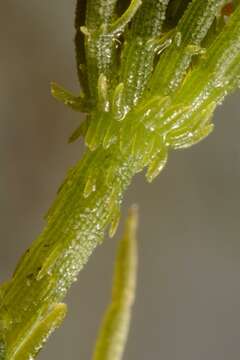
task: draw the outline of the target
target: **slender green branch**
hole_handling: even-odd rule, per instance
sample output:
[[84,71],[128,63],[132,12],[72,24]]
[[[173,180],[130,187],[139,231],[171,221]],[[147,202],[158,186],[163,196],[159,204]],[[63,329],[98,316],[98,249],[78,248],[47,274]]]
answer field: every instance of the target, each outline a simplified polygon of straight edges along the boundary
[[194,55],[198,55],[202,41],[205,37],[215,18],[217,12],[224,3],[224,0],[194,0],[190,5],[177,25],[173,39],[174,40],[171,47],[169,47],[160,59],[155,71],[155,73],[151,81],[151,90],[157,92],[161,91],[164,95],[171,93],[177,89],[181,83],[188,69]]
[[160,37],[167,7],[169,0],[149,0],[144,2],[133,20],[131,28],[126,35],[126,42],[123,50],[122,59],[122,65],[120,75],[120,82],[124,82],[124,95],[126,104],[128,111],[138,102],[142,95],[153,70],[154,62],[157,52]]
[[88,75],[87,74],[86,53],[84,43],[84,35],[81,30],[81,27],[85,25],[86,17],[86,10],[87,0],[77,0],[75,18],[75,32],[76,30],[75,39],[75,45],[76,61],[78,78],[80,83],[81,89],[82,92],[85,98],[89,98],[90,94],[89,84],[88,83],[87,79]]
[[123,355],[128,333],[131,314],[131,309],[134,301],[135,293],[137,270],[137,253],[136,238],[137,216],[136,208],[133,207],[130,211],[126,225],[125,232],[120,244],[116,261],[114,279],[112,293],[112,300],[106,312],[99,334],[96,345],[96,348],[93,356],[93,360],[121,360]]

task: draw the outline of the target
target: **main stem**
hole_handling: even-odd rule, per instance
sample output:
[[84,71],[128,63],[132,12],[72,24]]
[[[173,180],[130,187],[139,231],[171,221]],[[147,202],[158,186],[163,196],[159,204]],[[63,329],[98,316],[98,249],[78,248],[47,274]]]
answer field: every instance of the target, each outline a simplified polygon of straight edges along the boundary
[[[135,172],[135,160],[130,158],[121,159],[114,147],[109,150],[99,149],[93,152],[87,151],[80,162],[71,170],[59,192],[55,203],[48,213],[47,220],[47,225],[41,234],[22,258],[11,281],[3,287],[3,300],[0,310],[0,320],[5,333],[5,344],[8,354],[7,358],[12,359],[18,358],[17,353],[22,341],[27,337],[39,317],[44,318],[54,304],[62,300],[69,288],[95,248],[102,240],[106,226],[112,222],[112,227],[116,225],[123,193]],[[101,162],[102,168],[97,168]]]

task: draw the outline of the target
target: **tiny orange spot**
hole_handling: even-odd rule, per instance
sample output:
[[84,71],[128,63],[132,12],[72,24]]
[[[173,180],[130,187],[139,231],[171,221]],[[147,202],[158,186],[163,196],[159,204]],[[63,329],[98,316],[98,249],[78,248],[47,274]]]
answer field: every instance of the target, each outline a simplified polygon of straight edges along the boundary
[[222,9],[221,12],[222,16],[230,16],[233,12],[234,8],[233,10],[233,4],[231,3],[226,4]]

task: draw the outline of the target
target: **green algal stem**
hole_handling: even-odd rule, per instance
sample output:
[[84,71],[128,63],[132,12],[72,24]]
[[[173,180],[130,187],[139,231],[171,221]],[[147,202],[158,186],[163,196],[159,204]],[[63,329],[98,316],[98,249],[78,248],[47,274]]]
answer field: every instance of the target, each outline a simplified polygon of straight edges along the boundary
[[149,85],[152,93],[160,93],[165,95],[173,93],[180,85],[187,71],[192,60],[193,56],[200,54],[205,50],[201,49],[201,44],[212,24],[216,16],[217,11],[224,2],[224,0],[194,0],[185,12],[174,32],[172,44],[164,53],[161,57],[157,65]]
[[[158,146],[158,154],[156,160],[159,167],[155,165],[155,160],[150,160],[154,154],[148,157],[149,163],[149,168],[147,176],[150,181],[154,177],[155,169],[160,169],[166,164],[167,154],[169,149],[176,149],[189,147],[207,136],[213,130],[213,125],[211,122],[213,113],[217,105],[221,103],[227,94],[234,90],[240,83],[240,15],[240,8],[238,8],[232,16],[223,30],[206,52],[205,57],[197,67],[190,73],[180,90],[176,92],[172,97],[156,97],[138,106],[129,115],[130,119],[125,119],[122,134],[122,143],[126,143],[129,136],[132,140],[128,142],[132,143],[135,137],[147,139],[147,133],[151,134],[152,139],[154,139],[154,134],[161,139]],[[145,132],[141,136],[142,126],[145,127]],[[142,153],[146,152],[142,143]],[[149,170],[151,174],[149,177]]]
[[[71,284],[76,280],[76,276],[85,264],[95,248],[102,240],[106,226],[112,222],[115,228],[123,193],[134,175],[137,159],[120,157],[114,146],[110,152],[100,149],[93,153],[87,152],[83,158],[69,174],[64,184],[60,189],[56,202],[48,214],[47,225],[43,232],[26,253],[18,265],[14,275],[4,290],[0,311],[0,324],[4,324],[4,329],[0,328],[0,333],[4,333],[4,340],[7,353],[6,360],[18,359],[18,352],[21,352],[21,342],[36,326],[36,322],[39,322],[39,317],[44,318],[52,306],[62,300]],[[86,186],[91,176],[96,177],[92,191],[86,191]],[[112,177],[107,176],[110,168]],[[98,169],[101,162],[102,168]]]
[[[183,85],[180,91],[175,93],[170,104],[166,108],[159,117],[151,120],[155,125],[155,131],[161,133],[165,143],[168,148],[178,149],[188,147],[201,140],[209,134],[213,128],[211,121],[214,111],[217,105],[221,104],[226,95],[236,89],[240,84],[240,7],[234,14],[228,24],[209,49],[206,55],[205,61],[189,75],[187,80]],[[145,123],[148,119],[142,119]]]
[[153,69],[154,60],[158,52],[161,52],[169,43],[164,43],[160,38],[163,23],[165,19],[166,8],[168,4],[168,0],[143,0],[142,5],[138,11],[132,22],[131,29],[125,33],[125,47],[123,50],[121,71],[120,76],[120,80],[124,85],[124,97],[129,111],[140,100]]
[[13,352],[10,356],[10,360],[30,360],[34,359],[41,349],[43,345],[51,334],[56,328],[60,326],[65,317],[67,309],[67,305],[59,303],[52,306],[44,316],[43,315],[39,316],[35,317],[34,321],[31,327],[28,327],[25,332],[24,335],[19,341]]
[[88,70],[88,83],[90,87],[90,96],[94,105],[97,101],[97,85],[99,77],[102,73],[107,79],[109,87],[110,88],[117,84],[117,58],[119,43],[118,38],[124,30],[125,27],[134,15],[138,8],[141,4],[141,0],[132,0],[129,7],[121,17],[116,20],[117,14],[116,5],[118,0],[105,1],[107,0],[100,0],[96,1],[90,0],[87,4],[85,25],[81,29],[85,36],[85,46],[86,62]]
[[240,53],[240,7],[238,7],[222,31],[209,48],[199,66],[191,73],[181,89],[175,96],[179,102],[183,101],[191,105],[193,109],[203,106],[212,101],[221,102],[224,97],[231,91],[235,89],[239,84],[239,69],[240,65],[239,61]]
[[[99,0],[95,1],[91,0],[87,2],[85,23],[80,29],[84,35],[86,64],[88,71],[88,82],[90,90],[90,96],[93,104],[97,102],[97,84],[100,73],[104,75],[113,82],[113,73],[116,56],[116,46],[114,37],[102,29],[106,28],[115,19],[115,9],[117,0],[110,0],[112,1]],[[83,9],[79,9],[79,11],[83,11]]]

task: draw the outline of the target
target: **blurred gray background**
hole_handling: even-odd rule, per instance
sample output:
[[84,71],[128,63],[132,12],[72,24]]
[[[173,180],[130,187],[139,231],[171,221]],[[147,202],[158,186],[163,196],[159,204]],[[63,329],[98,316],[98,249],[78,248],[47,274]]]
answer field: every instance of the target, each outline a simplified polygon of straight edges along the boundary
[[[124,209],[136,201],[140,206],[139,251],[140,261],[137,297],[125,359],[138,360],[159,359],[170,360],[234,360],[240,357],[240,246],[239,242],[240,178],[240,124],[239,120],[240,98],[238,93],[228,99],[215,116],[216,129],[208,139],[191,149],[172,153],[167,167],[159,178],[151,185],[146,184],[143,175],[136,177],[125,198]],[[70,146],[66,140],[78,123],[79,115],[69,110],[50,97],[49,82],[55,80],[72,90],[78,89],[74,58],[73,40],[74,32],[73,26],[74,0],[31,1],[9,0],[1,2],[0,23],[0,156],[1,161],[0,184],[1,193],[0,212],[0,281],[9,278],[20,255],[39,233],[43,225],[43,215],[54,198],[57,189],[67,170],[81,155],[83,146],[80,142]],[[116,245],[121,232],[117,233],[116,239],[106,240],[93,255],[68,296],[69,312],[65,323],[52,337],[40,355],[39,360],[90,359],[94,342],[103,311],[110,298],[111,279]]]

